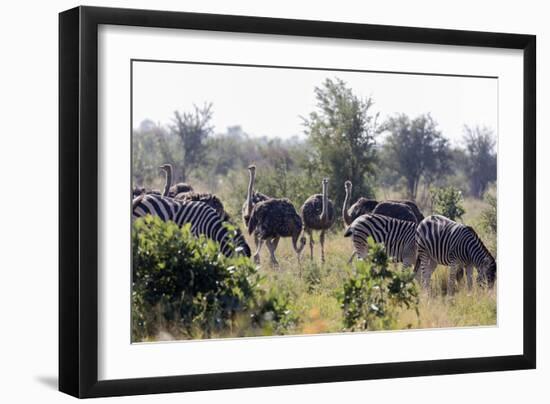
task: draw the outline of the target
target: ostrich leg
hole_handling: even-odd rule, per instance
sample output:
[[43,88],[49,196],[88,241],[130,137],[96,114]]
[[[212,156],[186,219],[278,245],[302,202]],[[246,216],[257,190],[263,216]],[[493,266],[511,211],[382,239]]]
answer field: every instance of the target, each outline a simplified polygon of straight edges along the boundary
[[325,263],[324,245],[325,237],[325,230],[322,230],[320,236],[321,254],[321,262],[324,263]]
[[275,251],[277,247],[279,239],[278,237],[267,241],[267,247],[269,251],[271,259],[272,264],[277,266],[279,265],[277,260],[275,256]]
[[312,230],[308,229],[307,232],[309,236],[310,254],[310,260],[313,260],[313,249],[314,243],[313,238],[313,234]]
[[[260,264],[260,252],[263,242],[264,241],[260,238],[258,238],[257,248],[255,253],[253,257],[256,264]],[[269,243],[268,244],[269,246]]]

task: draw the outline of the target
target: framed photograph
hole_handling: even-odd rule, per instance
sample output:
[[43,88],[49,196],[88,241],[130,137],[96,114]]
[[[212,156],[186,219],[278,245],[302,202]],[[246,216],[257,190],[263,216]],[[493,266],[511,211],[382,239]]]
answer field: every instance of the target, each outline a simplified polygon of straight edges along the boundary
[[143,10],[79,7],[59,14],[60,261],[59,276],[59,389],[78,398],[479,372],[535,368],[536,359],[535,74],[536,37],[528,35]]

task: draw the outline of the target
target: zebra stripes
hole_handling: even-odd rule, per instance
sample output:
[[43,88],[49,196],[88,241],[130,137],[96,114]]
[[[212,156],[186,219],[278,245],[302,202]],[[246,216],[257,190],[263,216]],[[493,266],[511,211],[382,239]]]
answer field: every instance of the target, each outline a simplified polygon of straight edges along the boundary
[[418,248],[418,262],[419,268],[415,268],[419,273],[423,286],[429,286],[430,279],[435,267],[439,264],[450,266],[449,293],[453,291],[458,271],[465,267],[468,281],[468,288],[472,287],[472,272],[474,265],[478,270],[480,280],[486,280],[491,287],[496,279],[496,262],[476,233],[471,227],[455,222],[443,216],[435,215],[426,218],[419,224],[416,233],[416,240]]
[[368,245],[367,240],[370,235],[377,243],[383,243],[386,249],[386,253],[396,261],[401,262],[406,266],[412,266],[416,261],[417,251],[415,239],[416,223],[392,218],[387,216],[372,214],[366,214],[357,218],[348,228],[344,235],[346,237],[352,237],[354,252],[361,258],[366,258],[368,251]]
[[202,202],[194,201],[180,201],[158,195],[148,194],[137,197],[133,200],[132,207],[132,212],[133,218],[138,218],[148,214],[159,217],[162,221],[173,221],[180,227],[187,223],[191,223],[191,232],[196,236],[203,235],[212,240],[217,241],[220,245],[221,252],[226,256],[231,256],[233,253],[233,246],[240,247],[244,255],[251,256],[250,248],[239,230],[234,238],[231,233],[224,225],[222,221],[214,209]]

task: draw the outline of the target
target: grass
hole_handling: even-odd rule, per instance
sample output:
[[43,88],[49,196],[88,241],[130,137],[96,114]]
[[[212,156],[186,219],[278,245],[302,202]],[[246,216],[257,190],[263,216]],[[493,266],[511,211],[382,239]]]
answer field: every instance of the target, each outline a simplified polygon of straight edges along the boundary
[[[309,245],[303,250],[301,266],[299,265],[289,239],[281,239],[276,253],[279,263],[279,267],[271,266],[267,249],[262,249],[260,271],[263,277],[262,287],[268,290],[274,287],[288,294],[291,312],[300,320],[284,334],[310,334],[343,332],[342,312],[337,296],[344,282],[353,270],[353,265],[346,264],[352,251],[350,240],[341,236],[340,232],[332,232],[325,244],[326,264],[320,264],[320,245],[316,241],[313,261],[309,257]],[[438,267],[433,276],[430,291],[421,291],[418,314],[413,310],[400,310],[394,329],[439,328],[496,325],[496,290],[486,290],[475,285],[469,292],[463,280],[454,296],[447,296],[446,291],[447,271],[446,267]],[[211,337],[218,338],[266,335],[278,334],[275,330],[266,329],[260,330],[252,328],[247,318],[239,318],[232,329]],[[175,324],[162,323],[157,327],[159,333],[149,341],[186,339],[184,335]]]

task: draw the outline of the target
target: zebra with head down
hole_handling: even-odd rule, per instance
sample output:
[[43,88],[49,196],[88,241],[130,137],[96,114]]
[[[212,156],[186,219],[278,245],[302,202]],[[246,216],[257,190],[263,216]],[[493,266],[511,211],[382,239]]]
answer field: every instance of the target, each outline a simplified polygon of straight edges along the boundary
[[468,289],[472,288],[472,275],[473,267],[478,268],[478,281],[485,282],[492,288],[496,278],[496,261],[476,233],[473,228],[453,221],[443,216],[435,215],[425,218],[418,226],[416,232],[416,241],[418,248],[418,261],[415,268],[417,275],[424,287],[428,287],[433,272],[438,264],[451,267],[448,283],[448,292],[453,294],[457,276],[462,268],[466,269]]
[[150,215],[157,216],[164,221],[173,221],[180,227],[187,223],[191,224],[191,233],[196,236],[203,235],[210,239],[219,243],[221,251],[225,256],[229,256],[233,255],[235,246],[235,251],[250,257],[251,251],[241,232],[238,229],[236,236],[232,235],[218,214],[213,208],[202,202],[196,201],[181,201],[153,194],[142,195],[134,199],[132,205],[132,215],[134,219],[150,214]]

